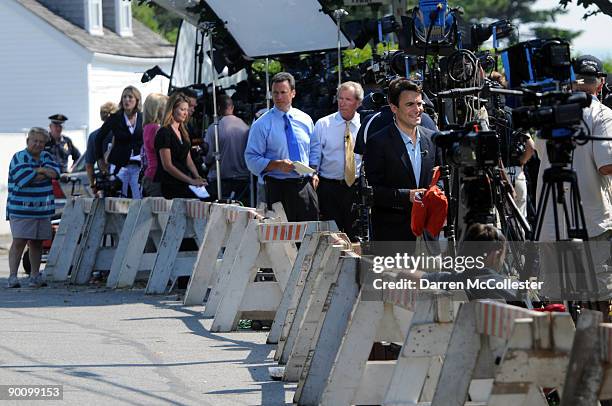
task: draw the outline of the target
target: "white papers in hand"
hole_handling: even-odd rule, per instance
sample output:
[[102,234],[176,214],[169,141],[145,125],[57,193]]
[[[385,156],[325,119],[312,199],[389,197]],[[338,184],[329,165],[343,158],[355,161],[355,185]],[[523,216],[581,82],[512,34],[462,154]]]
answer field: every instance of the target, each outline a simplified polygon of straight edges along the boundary
[[192,190],[197,197],[203,199],[210,197],[210,196],[205,187],[206,186],[199,186],[189,185],[190,190]]
[[315,170],[309,167],[298,161],[294,161],[292,162],[295,167],[295,171],[299,174],[304,176],[305,175],[309,175],[315,172]]

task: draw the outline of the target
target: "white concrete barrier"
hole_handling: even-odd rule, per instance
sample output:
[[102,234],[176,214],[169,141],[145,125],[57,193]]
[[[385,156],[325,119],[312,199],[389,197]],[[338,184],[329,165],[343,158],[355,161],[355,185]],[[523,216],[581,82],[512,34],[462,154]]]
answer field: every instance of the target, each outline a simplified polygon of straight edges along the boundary
[[[174,283],[179,276],[191,276],[193,269],[204,235],[210,207],[210,203],[195,200],[173,199],[166,227],[164,228],[153,266],[146,286],[145,293],[150,294],[159,294],[165,292],[169,282]],[[196,244],[196,249],[191,251],[179,252],[183,239],[193,238]],[[180,256],[184,261],[178,261]]]
[[[417,289],[387,290],[381,291],[378,298],[369,286],[369,293],[362,288],[328,378],[326,385],[311,389],[308,396],[299,399],[299,404],[307,405],[320,403],[325,405],[348,404],[391,404],[395,401],[410,404],[430,400],[452,328],[455,311],[452,293],[433,291],[421,291]],[[403,344],[399,360],[368,361],[372,345],[377,342],[389,342]],[[411,273],[384,272],[383,280],[390,282],[414,277]]]
[[[259,213],[254,209],[234,205],[212,204],[208,225],[204,234],[201,248],[198,254],[184,300],[184,305],[202,305],[208,289],[214,286],[219,278],[216,271],[220,252],[225,247],[221,261],[223,269],[222,274],[227,273],[237,255],[238,248],[246,227],[248,220],[258,218],[263,218],[263,214]],[[215,295],[215,311],[218,304],[218,295]]]
[[470,392],[473,401],[485,401],[489,405],[503,406],[510,405],[548,405],[540,388],[558,388],[562,391],[569,360],[569,354],[574,336],[574,326],[569,313],[541,313],[497,302],[485,301],[478,301],[462,304],[456,320],[431,406],[462,405],[467,401],[470,385],[474,379],[489,379],[490,387],[481,389],[478,393]]
[[[113,260],[107,282],[107,286],[113,288],[119,288],[132,287],[139,271],[151,271],[160,245],[162,235],[169,218],[172,201],[160,197],[148,198],[142,200],[139,210],[128,213],[120,239],[118,248]],[[151,252],[144,252],[148,245]]]
[[[94,199],[83,226],[81,239],[74,252],[70,275],[70,282],[74,284],[86,284],[91,278],[94,270],[109,270],[118,240],[130,205],[139,205],[140,201],[132,201],[131,199],[109,198],[107,199]],[[103,246],[103,240],[105,235],[111,235],[113,240],[112,247]]]
[[561,400],[561,406],[585,406],[598,404],[598,400],[605,401],[609,404],[612,397],[612,324],[601,323],[603,315],[599,312],[582,309],[577,322],[576,332],[571,353],[570,360],[563,393]]
[[80,238],[87,214],[91,205],[93,199],[89,198],[72,198],[67,200],[60,223],[52,244],[44,271],[47,279],[51,281],[65,281],[68,276],[74,253]]
[[[216,332],[221,331],[230,331],[235,329],[241,315],[245,318],[261,320],[273,319],[280,302],[297,254],[294,243],[301,242],[305,235],[329,228],[329,222],[293,222],[279,223],[255,218],[249,221],[246,228],[237,251],[237,255],[227,275],[226,288],[219,290],[222,295],[216,310],[211,330]],[[261,282],[255,282],[255,277],[259,268],[271,268],[274,273],[275,281]]]
[[[319,239],[322,237],[323,233],[311,233],[304,236],[295,262],[289,276],[288,282],[271,328],[267,342],[273,344],[278,344],[275,354],[275,360],[279,360],[281,354],[291,326],[309,274],[315,258],[315,254],[319,246]],[[330,231],[338,231],[334,223],[329,223]]]
[[286,381],[297,381],[300,376],[310,354],[314,348],[319,336],[328,306],[327,300],[331,287],[337,280],[343,266],[341,256],[351,255],[351,243],[346,235],[326,232],[319,240],[319,251],[323,251],[319,263],[315,262],[316,266],[312,268],[308,276],[306,285],[299,302],[304,305],[298,307],[293,323],[296,328],[294,337],[290,335],[285,350],[288,356],[283,378]]
[[[69,273],[71,283],[82,284],[88,282],[94,270],[108,270],[107,287],[133,287],[138,271],[149,271],[146,293],[164,293],[169,281],[175,281],[180,276],[191,276],[197,251],[178,252],[184,238],[193,238],[198,247],[202,240],[210,204],[197,200],[150,198],[139,200],[113,198],[99,199],[77,198],[68,203],[51,249],[50,258],[46,271],[50,280],[66,280]],[[112,244],[102,244],[104,238],[109,236]]]
[[318,337],[312,341],[311,348],[303,366],[297,390],[294,397],[294,402],[302,404],[319,404],[322,391],[326,384],[335,359],[338,352],[352,312],[360,291],[359,282],[359,257],[352,252],[348,252],[340,258],[340,269],[337,279],[330,289],[325,300],[324,312]]
[[[70,283],[81,284],[88,283],[94,270],[109,270],[115,253],[117,249],[119,238],[129,210],[138,210],[141,201],[116,198],[98,199],[79,198],[68,204],[68,210],[64,212],[58,231],[59,238],[53,242],[50,257],[50,261],[45,269],[50,279],[58,281],[65,280],[70,273]],[[111,236],[112,245],[102,245],[104,236]]]

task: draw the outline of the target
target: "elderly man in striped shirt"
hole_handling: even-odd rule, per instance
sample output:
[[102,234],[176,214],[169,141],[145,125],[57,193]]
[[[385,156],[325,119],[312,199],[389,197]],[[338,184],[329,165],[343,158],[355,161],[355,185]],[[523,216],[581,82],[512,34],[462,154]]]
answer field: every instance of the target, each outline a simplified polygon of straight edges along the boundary
[[18,152],[13,156],[9,168],[7,211],[7,220],[9,220],[13,239],[9,254],[9,262],[10,274],[8,282],[8,288],[16,288],[21,286],[17,277],[20,260],[26,243],[29,247],[29,257],[31,265],[29,287],[39,287],[45,284],[39,271],[42,252],[42,241],[52,237],[51,226],[51,217],[54,213],[55,209],[52,180],[58,178],[60,171],[60,166],[54,160],[50,153],[44,151],[45,145],[49,140],[49,134],[44,128],[34,127],[29,132],[27,138],[27,148]]

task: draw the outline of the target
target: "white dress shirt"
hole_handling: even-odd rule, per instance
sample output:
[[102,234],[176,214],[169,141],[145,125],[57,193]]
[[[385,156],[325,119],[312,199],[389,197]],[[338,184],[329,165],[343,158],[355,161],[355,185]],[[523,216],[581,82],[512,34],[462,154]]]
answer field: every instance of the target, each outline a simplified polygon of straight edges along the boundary
[[[321,149],[321,156],[319,168],[319,173],[321,177],[337,180],[344,180],[345,154],[345,141],[344,137],[346,126],[345,121],[339,112],[337,112],[319,119],[314,126],[314,133],[320,141]],[[360,113],[356,113],[349,123],[349,127],[354,146],[356,136],[360,126]],[[361,155],[355,153],[355,159],[356,177],[358,179],[361,165]]]

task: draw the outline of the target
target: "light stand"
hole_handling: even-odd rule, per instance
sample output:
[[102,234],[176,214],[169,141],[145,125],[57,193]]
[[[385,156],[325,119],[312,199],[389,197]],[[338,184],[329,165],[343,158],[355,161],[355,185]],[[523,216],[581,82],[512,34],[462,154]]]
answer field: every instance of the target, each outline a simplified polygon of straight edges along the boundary
[[341,42],[341,35],[340,22],[343,17],[349,14],[346,10],[342,9],[338,9],[334,11],[333,15],[337,25],[337,43],[338,65],[338,86],[340,86],[342,82],[342,65]]
[[201,22],[198,27],[203,33],[208,35],[209,43],[211,66],[212,85],[213,107],[213,117],[214,139],[215,147],[214,151],[217,185],[217,199],[222,200],[222,190],[221,183],[220,162],[219,141],[218,126],[218,119],[216,95],[217,75],[214,63],[214,58],[213,37],[215,22]]
[[266,96],[266,107],[269,111],[270,107],[270,104],[271,96],[269,80],[269,59],[270,58],[266,57],[265,70],[265,76]]

